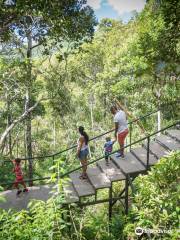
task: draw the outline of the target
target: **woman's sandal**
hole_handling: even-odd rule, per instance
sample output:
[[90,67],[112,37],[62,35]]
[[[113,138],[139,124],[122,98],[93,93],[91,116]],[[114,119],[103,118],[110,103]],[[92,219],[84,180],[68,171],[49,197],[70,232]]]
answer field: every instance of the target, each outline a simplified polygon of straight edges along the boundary
[[82,179],[87,179],[87,175],[80,175],[79,178]]

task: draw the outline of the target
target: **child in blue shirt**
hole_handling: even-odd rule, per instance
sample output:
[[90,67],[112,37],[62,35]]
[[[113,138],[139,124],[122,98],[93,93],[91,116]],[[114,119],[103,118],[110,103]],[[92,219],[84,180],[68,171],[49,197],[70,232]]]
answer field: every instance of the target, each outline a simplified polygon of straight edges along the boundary
[[106,137],[106,142],[104,146],[105,156],[106,163],[107,167],[109,164],[109,160],[108,162],[109,158],[109,154],[112,152],[113,148],[113,144],[114,144],[116,140],[113,141],[112,142],[110,137]]

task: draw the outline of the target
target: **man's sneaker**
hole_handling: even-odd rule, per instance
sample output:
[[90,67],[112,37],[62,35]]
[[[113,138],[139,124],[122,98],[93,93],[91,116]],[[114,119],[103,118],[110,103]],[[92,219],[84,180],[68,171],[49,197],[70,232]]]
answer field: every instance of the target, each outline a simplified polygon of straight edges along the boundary
[[124,158],[125,157],[123,153],[123,156],[120,152],[116,152],[118,153],[115,153],[115,155],[118,159],[119,157]]
[[18,190],[16,194],[18,197],[22,191],[23,190]]
[[27,188],[23,190],[24,194],[25,192],[29,192],[29,191]]
[[120,152],[116,152],[115,155],[117,157],[121,157],[121,153]]

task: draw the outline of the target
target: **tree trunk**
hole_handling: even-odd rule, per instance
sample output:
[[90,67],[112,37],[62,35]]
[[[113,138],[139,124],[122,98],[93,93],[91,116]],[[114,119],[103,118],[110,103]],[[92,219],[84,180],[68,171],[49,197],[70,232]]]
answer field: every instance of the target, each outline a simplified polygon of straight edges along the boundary
[[[32,40],[31,31],[29,31],[27,35],[28,46],[27,53],[27,60],[28,58],[27,65],[27,69],[26,88],[26,92],[25,109],[25,113],[31,106],[31,96],[32,78],[32,62],[31,64],[32,56]],[[26,122],[26,129],[25,127],[26,135],[26,150],[27,156],[29,163],[29,181],[30,179],[29,185],[32,186],[33,184],[32,180],[33,178],[33,169],[32,150],[32,137],[31,118],[31,113],[30,111],[27,115]]]
[[[8,99],[8,95],[7,97],[7,127],[9,127],[11,125],[12,121],[11,113],[10,108],[10,104]],[[8,135],[8,152],[9,154],[11,160],[13,156],[12,155],[12,143],[11,130]]]
[[107,94],[105,94],[104,97],[104,118],[106,118],[107,112]]
[[56,123],[54,119],[53,126],[53,143],[54,153],[56,150]]
[[42,98],[41,100],[37,102],[31,107],[21,115],[21,116],[14,120],[13,121],[10,126],[6,128],[6,129],[2,134],[0,138],[0,149],[3,149],[4,147],[5,141],[9,133],[17,124],[21,122],[28,117],[26,116],[35,109],[39,103],[39,102],[43,100]]
[[29,178],[30,180],[29,185],[32,186],[33,182],[32,183],[33,175],[33,167],[32,152],[32,146],[31,141],[32,143],[31,124],[31,113],[29,113],[26,120],[26,140],[25,138],[26,142],[26,150],[27,156],[29,163]]

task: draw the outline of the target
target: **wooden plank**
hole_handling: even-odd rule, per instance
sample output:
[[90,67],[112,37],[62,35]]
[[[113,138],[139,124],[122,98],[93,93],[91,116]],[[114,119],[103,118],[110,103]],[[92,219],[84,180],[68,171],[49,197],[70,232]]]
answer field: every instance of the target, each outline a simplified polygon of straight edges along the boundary
[[[170,152],[158,143],[156,142],[151,142],[150,145],[150,152],[155,155],[158,159],[168,154]],[[144,146],[147,150],[147,144],[146,144]]]
[[174,129],[169,129],[171,130],[166,130],[166,133],[171,137],[175,139],[180,142],[180,130]]
[[116,181],[124,180],[125,178],[124,174],[121,172],[119,168],[117,168],[115,164],[110,160],[109,162],[109,166],[106,165],[106,161],[104,160],[100,161],[97,164],[97,165],[101,170],[101,171],[105,173],[108,178],[109,178],[111,182]]
[[110,180],[106,177],[105,173],[101,172],[99,168],[97,167],[88,167],[87,172],[88,178],[91,183],[94,187],[96,189],[108,188],[112,185],[111,184]]
[[75,190],[71,181],[68,181],[64,187],[63,186],[64,190],[65,196],[67,203],[75,203],[79,201],[79,198]]
[[93,187],[88,180],[81,179],[78,177],[82,174],[81,173],[77,171],[75,172],[74,172],[69,175],[75,189],[78,194],[79,197],[81,197],[93,195],[95,194],[95,189],[94,191]]
[[125,156],[125,158],[117,158],[115,154],[113,155],[111,155],[111,157],[114,162],[123,172],[123,173],[128,174],[130,174],[142,172],[146,170],[146,169],[143,165],[133,154],[129,152]]
[[[134,149],[131,150],[134,155],[145,165],[147,165],[147,150],[145,148],[141,147]],[[154,165],[157,161],[157,159],[154,155],[150,154],[149,157],[149,165]]]
[[180,143],[178,142],[174,139],[168,136],[164,135],[159,135],[161,136],[157,136],[156,139],[159,143],[167,148],[172,151],[173,150],[179,150],[180,148]]

